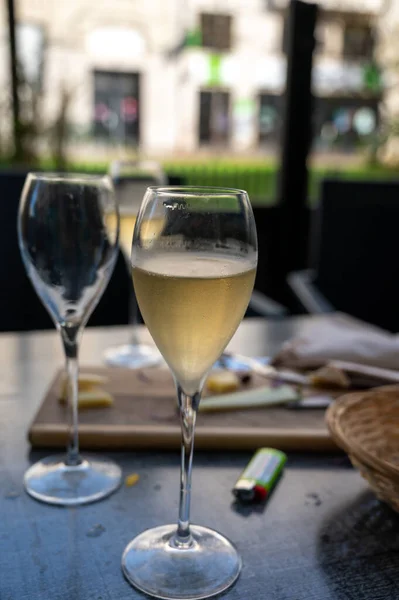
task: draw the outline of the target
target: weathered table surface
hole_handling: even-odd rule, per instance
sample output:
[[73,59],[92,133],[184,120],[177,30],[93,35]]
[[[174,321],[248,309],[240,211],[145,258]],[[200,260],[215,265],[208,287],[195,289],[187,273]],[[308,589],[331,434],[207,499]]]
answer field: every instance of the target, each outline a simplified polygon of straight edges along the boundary
[[[111,497],[99,503],[75,509],[56,508],[35,502],[26,495],[22,486],[23,473],[29,464],[41,456],[39,452],[31,453],[26,440],[27,428],[56,369],[63,361],[61,346],[56,332],[0,335],[0,600],[125,600],[142,597],[123,578],[119,567],[122,551],[131,538],[147,527],[174,521],[177,513],[179,453],[118,453],[113,456],[122,466],[125,474],[136,472],[140,474],[139,483],[133,487],[123,487]],[[231,487],[251,456],[245,453],[211,454],[198,452],[195,458],[192,521],[218,529],[236,543],[243,557],[244,567],[239,582],[226,594],[230,600],[361,600],[396,600],[399,596],[399,517],[375,499],[365,483],[343,456],[307,455],[290,455],[284,476],[266,506],[250,509],[239,509],[232,502]],[[232,349],[254,355],[274,352],[281,342],[300,330],[303,318],[270,323],[253,319],[243,324],[232,342]],[[103,350],[110,345],[128,341],[129,328],[119,328],[87,329],[82,343],[81,362],[85,364],[101,364]]]

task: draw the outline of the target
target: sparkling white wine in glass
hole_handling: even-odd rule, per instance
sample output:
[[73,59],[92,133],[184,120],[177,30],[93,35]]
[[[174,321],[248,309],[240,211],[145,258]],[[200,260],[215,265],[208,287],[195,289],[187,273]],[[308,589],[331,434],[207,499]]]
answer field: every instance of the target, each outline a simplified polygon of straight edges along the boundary
[[[135,225],[137,218],[137,214],[121,209],[119,217],[120,226],[119,241],[120,246],[130,265],[130,256]],[[164,225],[165,224],[163,219],[159,219],[155,220],[150,220],[143,224],[141,231],[141,238],[149,243],[161,233]],[[115,226],[116,214],[111,214],[107,216],[107,224],[111,227]]]
[[[177,525],[165,525],[144,531],[127,546],[122,558],[122,568],[127,579],[140,590],[158,598],[174,600],[199,600],[223,592],[235,582],[241,570],[241,560],[233,544],[221,534],[209,528],[190,524],[191,477],[195,421],[205,377],[232,337],[245,313],[253,289],[257,259],[257,238],[252,210],[246,192],[233,189],[176,187],[152,187],[147,190],[136,221],[132,250],[132,275],[139,306],[145,322],[158,348],[172,371],[176,384],[182,436],[179,512]],[[164,225],[156,235],[146,234],[160,219]]]
[[[147,185],[154,183],[163,183],[165,177],[159,165],[150,161],[120,161],[116,160],[110,166],[110,173],[114,182],[119,207],[120,219],[120,247],[125,258],[130,278],[130,259],[133,234],[138,211]],[[110,365],[134,368],[141,368],[155,365],[161,361],[161,356],[153,344],[144,344],[140,341],[137,333],[138,311],[137,303],[134,293],[130,297],[129,316],[129,323],[134,327],[130,343],[125,344],[107,349],[104,354],[105,361]],[[151,226],[147,233],[150,236],[156,235],[158,231],[162,230],[163,223],[161,219],[158,223],[151,221]],[[113,216],[109,214],[109,221],[111,224]]]
[[[119,243],[121,248],[123,252],[126,257],[130,257],[132,242],[133,234],[136,221],[137,217],[137,213],[131,213],[121,208],[119,217],[120,225],[119,232]],[[116,214],[111,214],[107,216],[107,220],[110,226],[114,226],[114,223],[116,218]]]
[[220,355],[236,330],[248,306],[255,279],[255,266],[249,259],[220,254],[202,253],[171,253],[162,254],[152,253],[133,267],[133,281],[142,315],[161,353],[185,391],[189,393],[194,393],[199,382]]

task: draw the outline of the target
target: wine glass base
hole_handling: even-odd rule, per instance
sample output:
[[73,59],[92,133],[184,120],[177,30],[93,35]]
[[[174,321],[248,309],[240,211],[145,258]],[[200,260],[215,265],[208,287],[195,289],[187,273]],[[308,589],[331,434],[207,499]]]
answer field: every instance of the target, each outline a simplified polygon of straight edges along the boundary
[[90,459],[84,458],[80,464],[75,466],[65,465],[65,455],[48,457],[32,465],[25,474],[24,483],[27,493],[37,500],[50,504],[66,506],[73,506],[85,504],[97,501],[109,495],[117,489],[121,483],[122,475],[120,467],[112,461],[106,458],[91,457]]
[[162,360],[161,355],[155,346],[141,344],[137,345],[129,344],[110,348],[105,351],[104,356],[105,361],[108,365],[124,367],[135,369],[158,365]]
[[210,597],[220,593],[232,586],[238,577],[242,567],[241,559],[232,543],[216,531],[200,526],[191,526],[193,544],[186,548],[173,545],[177,525],[166,525],[147,530],[136,537],[126,548],[122,557],[122,570],[128,581],[139,590],[153,597],[165,600],[181,599],[188,600],[197,600]]

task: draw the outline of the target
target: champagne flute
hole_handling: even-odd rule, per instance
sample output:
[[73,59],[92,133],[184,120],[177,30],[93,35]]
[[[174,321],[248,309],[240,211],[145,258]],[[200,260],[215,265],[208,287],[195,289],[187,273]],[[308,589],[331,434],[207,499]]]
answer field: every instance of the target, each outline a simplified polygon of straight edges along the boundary
[[[122,569],[129,582],[141,591],[158,598],[169,599],[201,599],[220,593],[235,583],[241,568],[241,559],[232,543],[216,531],[202,526],[190,525],[191,478],[195,421],[203,385],[207,374],[232,337],[245,313],[254,284],[257,260],[257,238],[252,209],[246,192],[235,189],[175,187],[152,187],[147,190],[137,219],[132,246],[132,265],[133,281],[140,309],[150,333],[173,374],[176,384],[182,436],[179,516],[177,524],[156,527],[139,534],[125,549],[122,559]],[[166,223],[161,235],[153,236],[147,234],[148,223],[163,217]]]
[[[24,481],[27,492],[35,498],[47,503],[61,505],[79,505],[98,500],[113,492],[121,483],[121,470],[114,462],[104,458],[94,457],[89,459],[80,457],[78,437],[78,348],[83,329],[108,283],[117,255],[119,227],[119,218],[111,180],[107,177],[77,175],[41,174],[29,173],[25,182],[19,207],[18,224],[19,246],[27,273],[40,299],[48,311],[61,335],[66,361],[68,404],[70,415],[69,443],[65,456],[50,456],[33,465],[25,474]],[[111,225],[108,218],[108,214],[114,215]]]
[[[165,177],[159,165],[151,161],[126,161],[112,161],[110,168],[110,174],[113,180],[120,213],[120,227],[119,244],[127,266],[129,278],[131,278],[130,256],[134,229],[137,216],[144,193],[148,185],[154,184],[161,185],[165,183]],[[137,335],[138,309],[136,297],[132,288],[129,311],[129,321],[133,328],[131,339],[129,343],[109,348],[105,351],[104,356],[106,364],[131,368],[142,368],[156,365],[161,361],[161,357],[155,346],[141,343]],[[162,230],[162,223],[158,223],[158,229]]]

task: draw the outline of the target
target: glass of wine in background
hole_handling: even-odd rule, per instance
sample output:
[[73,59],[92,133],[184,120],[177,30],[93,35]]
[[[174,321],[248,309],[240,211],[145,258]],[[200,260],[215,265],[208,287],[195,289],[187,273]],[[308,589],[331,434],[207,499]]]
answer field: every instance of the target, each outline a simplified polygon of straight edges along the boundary
[[[178,525],[167,525],[144,531],[127,546],[122,557],[122,568],[126,577],[134,586],[150,595],[164,599],[205,598],[221,592],[231,586],[238,577],[241,567],[241,560],[233,544],[216,531],[202,526],[190,525],[190,499],[195,419],[203,385],[207,374],[232,337],[244,315],[253,290],[257,261],[257,238],[252,209],[246,192],[232,189],[176,187],[154,187],[147,190],[137,219],[132,246],[132,269],[134,286],[142,316],[157,346],[172,372],[176,383],[182,435],[180,497]],[[151,235],[150,223],[161,218],[165,223],[161,235]]]
[[108,495],[119,486],[121,479],[121,469],[109,459],[94,457],[89,459],[80,457],[78,438],[78,348],[83,329],[108,283],[117,256],[119,223],[118,211],[111,180],[107,177],[31,173],[27,176],[21,197],[18,219],[18,232],[20,249],[26,270],[40,299],[48,311],[61,335],[66,361],[68,406],[70,413],[70,427],[68,448],[65,456],[51,456],[35,464],[26,472],[24,480],[26,491],[35,498],[51,504],[66,505],[78,505],[98,500]]
[[[110,174],[112,178],[119,207],[120,217],[120,232],[119,241],[121,250],[127,265],[129,280],[131,277],[131,268],[130,261],[133,233],[137,216],[146,188],[150,185],[163,185],[165,181],[165,176],[159,165],[152,161],[114,161],[110,167]],[[157,348],[153,345],[141,343],[138,336],[137,327],[139,315],[136,297],[132,287],[129,308],[129,322],[133,327],[132,337],[129,343],[109,348],[105,352],[104,357],[107,364],[131,368],[141,368],[156,365],[162,360]],[[162,228],[162,222],[153,223],[154,233]]]

